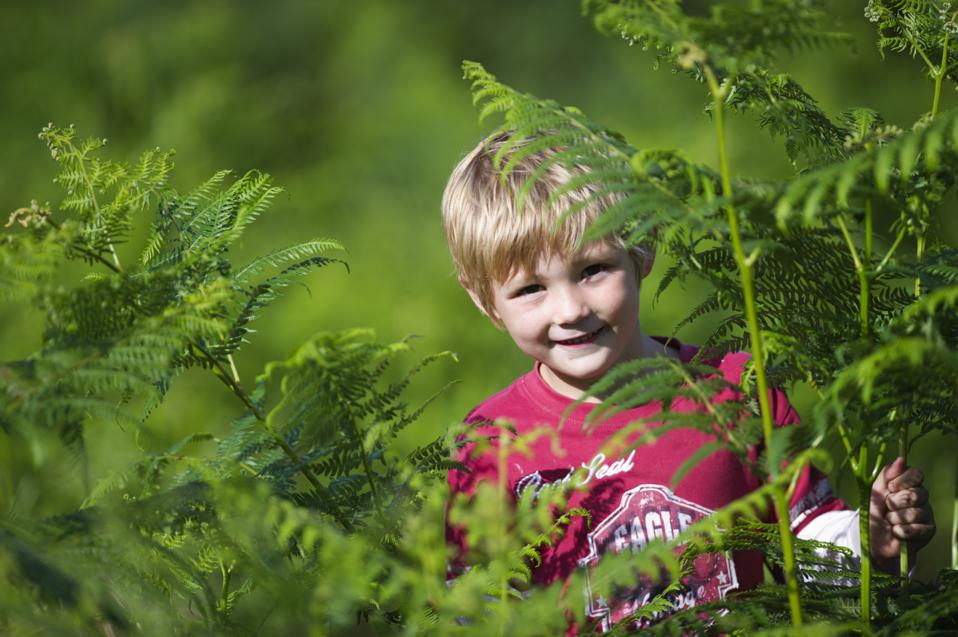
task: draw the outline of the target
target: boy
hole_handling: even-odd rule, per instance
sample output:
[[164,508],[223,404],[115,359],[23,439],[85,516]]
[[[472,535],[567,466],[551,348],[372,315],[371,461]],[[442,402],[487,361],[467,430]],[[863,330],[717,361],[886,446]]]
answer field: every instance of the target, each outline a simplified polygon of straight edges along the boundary
[[[579,245],[585,230],[615,200],[595,198],[587,185],[550,200],[563,186],[584,173],[554,163],[545,169],[525,196],[522,211],[517,208],[516,194],[552,151],[528,154],[504,176],[493,166],[493,157],[510,139],[506,134],[481,142],[453,171],[442,201],[445,232],[460,281],[479,310],[507,332],[518,348],[534,359],[534,369],[476,407],[466,418],[469,423],[509,420],[520,436],[544,426],[556,429],[562,454],[557,456],[545,438],[533,442],[531,457],[514,453],[507,458],[505,484],[514,498],[531,488],[535,494],[552,486],[575,486],[567,504],[587,509],[590,519],[575,518],[556,545],[544,548],[532,580],[540,585],[567,578],[577,569],[595,563],[605,551],[638,550],[653,538],[671,539],[689,524],[760,487],[760,482],[731,452],[721,451],[705,457],[671,490],[674,471],[712,437],[693,429],[673,429],[654,442],[615,456],[602,443],[627,424],[654,415],[660,410],[654,402],[617,413],[587,433],[582,426],[593,405],[590,399],[569,412],[561,430],[557,426],[572,404],[615,365],[642,357],[665,356],[688,362],[697,348],[645,334],[639,324],[639,286],[653,264],[652,250],[631,247],[615,236]],[[929,542],[936,528],[920,472],[897,460],[885,468],[873,487],[871,514],[873,560],[888,571],[896,568],[900,540],[908,540],[914,551]],[[858,516],[834,496],[826,479],[812,467],[801,472],[790,503],[791,528],[799,537],[833,542],[858,553]],[[691,605],[722,598],[731,590],[755,587],[762,579],[762,557],[755,552],[741,551],[729,558],[718,554],[699,564],[682,604]],[[587,614],[607,627],[638,609],[651,595],[650,583],[638,582],[621,600],[606,601],[586,591]],[[449,472],[452,495],[471,493],[480,480],[502,480],[496,460],[466,452],[460,458],[470,470]],[[748,355],[736,352],[710,363],[728,382],[738,383]],[[797,423],[797,416],[782,392],[774,391],[771,398],[777,427]],[[447,540],[465,553],[464,529],[447,526]],[[700,410],[693,402],[677,399],[672,411]],[[557,226],[563,212],[584,201],[586,205]],[[730,390],[712,398],[714,402],[742,398]]]

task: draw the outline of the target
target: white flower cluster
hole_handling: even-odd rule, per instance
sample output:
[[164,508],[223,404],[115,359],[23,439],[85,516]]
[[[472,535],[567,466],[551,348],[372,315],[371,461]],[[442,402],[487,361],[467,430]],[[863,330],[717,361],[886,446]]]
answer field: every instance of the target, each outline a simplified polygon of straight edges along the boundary
[[943,24],[943,29],[949,34],[953,36],[958,35],[958,17],[955,13],[951,13],[951,3],[946,1],[940,6],[938,15]]
[[639,41],[639,38],[627,32],[623,27],[620,33],[621,38],[627,42],[629,46],[633,46],[637,42]]
[[864,17],[870,22],[875,23],[879,22],[883,15],[884,8],[880,3],[875,0],[869,0],[864,10]]

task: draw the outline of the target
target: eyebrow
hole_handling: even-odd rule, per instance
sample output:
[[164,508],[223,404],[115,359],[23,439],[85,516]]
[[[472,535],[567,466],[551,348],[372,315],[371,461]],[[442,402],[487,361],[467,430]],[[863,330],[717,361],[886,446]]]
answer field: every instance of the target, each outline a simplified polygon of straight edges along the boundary
[[534,273],[522,272],[521,276],[517,275],[512,277],[501,284],[502,288],[508,291],[514,291],[538,283],[540,277]]
[[611,250],[600,249],[594,251],[588,255],[582,255],[581,253],[571,261],[572,265],[577,266],[597,262],[606,262],[615,261],[617,257],[615,252]]

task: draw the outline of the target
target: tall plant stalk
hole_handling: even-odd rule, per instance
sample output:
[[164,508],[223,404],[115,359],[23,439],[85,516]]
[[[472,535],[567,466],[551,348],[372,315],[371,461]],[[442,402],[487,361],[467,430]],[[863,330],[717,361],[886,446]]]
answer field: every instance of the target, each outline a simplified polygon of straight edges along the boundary
[[879,447],[873,466],[869,467],[869,451],[867,443],[863,440],[858,447],[857,460],[847,431],[842,422],[838,422],[837,428],[847,453],[847,459],[856,479],[860,500],[859,517],[861,561],[860,592],[860,613],[864,633],[870,633],[871,607],[871,574],[872,570],[870,546],[870,502],[872,485],[880,470],[885,450],[884,443]]
[[[871,611],[871,578],[872,570],[870,540],[870,506],[872,485],[880,469],[885,445],[880,448],[873,468],[869,465],[867,441],[861,440],[859,449],[857,462],[852,454],[853,448],[843,425],[839,424],[839,431],[845,447],[849,454],[849,460],[858,485],[860,506],[859,513],[861,566],[860,583],[860,612],[863,625],[867,631],[870,625]],[[870,298],[873,224],[872,201],[869,197],[865,202],[864,244],[861,257],[842,216],[837,217],[837,222],[850,253],[859,282],[860,290],[859,314],[860,332],[862,338],[867,338],[871,332],[869,316]],[[901,561],[908,562],[907,550],[904,543],[901,543]],[[894,420],[894,411],[890,416]]]
[[[725,90],[719,84],[712,70],[706,65],[702,66],[713,101],[713,120],[717,136],[723,193],[726,200],[726,210],[735,260],[740,274],[745,303],[746,317],[750,339],[761,415],[763,438],[766,449],[772,449],[773,422],[764,363],[764,349],[756,307],[753,268],[759,254],[757,249],[746,256],[742,243],[738,217],[733,201],[733,193],[725,138],[724,115]],[[794,552],[794,542],[791,534],[787,495],[783,489],[777,487],[773,492],[774,507],[778,521],[783,554],[784,571],[792,623],[795,627],[803,625]],[[767,470],[771,476],[777,475],[780,469],[769,454]]]
[[[228,356],[232,371],[228,371],[217,358],[198,341],[191,344],[209,363],[211,368],[215,370],[214,375],[233,392],[248,409],[292,462],[297,466],[299,471],[317,491],[321,491],[323,486],[309,467],[283,437],[272,428],[266,416],[249,395],[239,382],[239,377],[231,356]],[[118,263],[114,264],[95,253],[87,253],[92,257],[119,275],[122,271]],[[342,521],[346,529],[351,531],[351,526],[344,517]]]
[[861,552],[860,595],[860,611],[862,624],[866,634],[870,628],[871,614],[871,567],[870,542],[870,502],[872,481],[865,475],[868,470],[868,446],[863,442],[860,448],[857,467],[852,466],[856,475],[860,501],[859,516]]
[[[899,573],[903,592],[907,586],[910,567],[910,554],[909,547],[906,541],[902,540],[900,543],[899,568]],[[899,455],[903,458],[907,458],[908,444],[909,434],[907,421],[903,421],[900,426],[899,431]]]
[[[948,64],[949,40],[950,34],[946,31],[943,39],[941,60],[937,67],[929,64],[929,70],[934,80],[934,89],[932,107],[930,114],[930,119],[934,119],[939,111],[942,82],[946,74]],[[910,565],[909,546],[905,540],[900,542],[899,573],[903,591],[907,584]],[[908,442],[909,434],[907,421],[903,421],[900,426],[899,433],[899,454],[907,463]],[[926,239],[923,229],[919,227],[916,238],[916,262],[920,264],[923,260]],[[914,295],[917,299],[921,294],[921,278],[917,275],[914,282]],[[956,491],[955,500],[956,521],[953,527],[954,535],[958,536],[958,491]]]
[[936,116],[939,108],[942,82],[946,74],[948,64],[949,38],[950,34],[947,30],[944,36],[942,50],[942,55],[940,63],[937,68],[932,66],[930,70],[935,83],[933,102],[931,113],[931,119]]
[[[943,41],[941,63],[933,75],[935,83],[933,103],[931,114],[932,119],[937,116],[939,106],[942,82],[946,74],[948,67],[949,37],[950,33],[946,31]],[[953,511],[951,533],[952,559],[952,569],[958,569],[958,474],[956,474],[955,487],[953,494]],[[916,247],[918,261],[921,262],[925,236],[921,234],[918,238]],[[916,297],[920,295],[920,278],[916,277],[915,290]],[[907,547],[903,541],[902,546],[902,555],[906,555]],[[905,560],[903,556],[901,565],[905,566]]]
[[958,571],[958,471],[956,471],[954,483],[954,493],[952,517],[952,532],[950,540],[951,542],[951,568]]

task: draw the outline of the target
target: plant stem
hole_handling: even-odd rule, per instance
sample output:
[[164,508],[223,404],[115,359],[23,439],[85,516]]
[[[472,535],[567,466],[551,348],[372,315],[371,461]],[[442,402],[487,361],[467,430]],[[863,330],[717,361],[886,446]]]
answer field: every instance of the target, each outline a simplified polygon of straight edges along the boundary
[[847,459],[854,473],[857,473],[858,469],[858,463],[852,454],[852,448],[850,440],[846,430],[841,421],[836,423],[840,436],[840,438],[845,448],[848,455]]
[[377,488],[374,481],[371,467],[369,463],[368,455],[365,449],[364,442],[355,421],[352,419],[351,424],[355,440],[361,451],[361,455],[366,476],[377,512],[381,520],[385,521],[385,518]]
[[[215,357],[198,342],[191,343],[199,351],[215,366],[218,371],[215,375],[234,392],[263,426],[278,445],[317,491],[321,491],[323,487],[314,474],[282,436],[278,435],[269,424],[265,416],[239,383],[239,375],[230,355],[229,359],[232,370],[227,370]],[[78,246],[70,246],[99,261],[119,275],[123,272],[118,263],[111,263],[98,254]],[[347,529],[351,531],[351,524],[343,517],[341,521]],[[48,220],[54,228],[59,228],[52,220]],[[379,509],[379,503],[377,498],[376,503]],[[135,311],[140,309],[134,306]],[[375,487],[373,491],[375,497]]]
[[868,634],[870,630],[871,596],[870,516],[871,482],[868,478],[867,462],[868,450],[867,445],[863,442],[859,451],[859,470],[856,475],[859,488],[859,514],[860,536],[861,565],[860,584],[860,611],[863,628],[863,633]]
[[[107,260],[97,253],[90,250],[79,244],[71,244],[68,248],[77,251],[91,258],[100,262],[116,273],[121,274],[122,270],[115,253],[113,252],[114,264]],[[47,223],[57,230],[61,230],[61,225],[58,224],[51,219],[47,218]],[[111,245],[111,251],[113,250],[112,243]]]
[[[724,94],[711,68],[707,64],[702,66],[713,100],[713,118],[717,135],[723,194],[727,202],[726,207],[729,229],[736,263],[741,276],[747,322],[752,348],[752,360],[755,372],[762,424],[763,438],[766,449],[772,449],[773,422],[764,363],[763,341],[757,314],[752,266],[758,251],[747,257],[743,249],[737,214],[733,202],[733,194],[725,139],[724,118]],[[784,573],[787,587],[792,624],[796,626],[802,626],[802,619],[793,543],[791,532],[787,498],[783,490],[776,488],[773,497],[783,551]],[[768,471],[771,476],[779,475],[780,469],[769,454],[768,461]]]
[[231,354],[227,354],[226,357],[230,365],[230,369],[232,374],[233,379],[238,383],[240,382],[240,378],[238,372],[235,362]]
[[932,119],[937,115],[939,107],[942,82],[944,78],[947,67],[948,58],[949,40],[950,35],[946,30],[943,42],[942,55],[940,66],[934,71],[933,75],[935,83],[935,88],[931,116]]
[[866,200],[866,248],[864,258],[860,259],[852,238],[842,217],[837,217],[837,221],[850,252],[859,281],[860,289],[859,317],[860,321],[860,331],[862,336],[867,336],[870,330],[868,317],[869,313],[869,287],[868,264],[870,260],[871,201]]
[[[900,543],[900,562],[899,562],[901,586],[903,593],[908,583],[908,577],[910,566],[909,546],[907,542],[903,540]],[[908,443],[909,433],[907,421],[903,421],[900,426],[899,431],[899,455],[903,458],[907,458]]]
[[[311,484],[318,490],[322,490],[322,485],[312,472],[303,462],[296,452],[288,444],[285,439],[275,433],[262,412],[252,401],[250,397],[238,382],[238,373],[230,356],[232,372],[225,369],[223,365],[207,350],[200,343],[194,342],[193,345],[219,370],[217,376],[224,382],[264,426],[276,442],[296,465]],[[98,260],[118,274],[122,272],[117,265],[112,264],[99,255],[81,248],[75,248]]]
[[877,267],[875,272],[880,272],[883,270],[887,263],[897,250],[907,231],[907,228],[903,227],[899,232],[895,240]]
[[[98,219],[101,215],[100,208],[96,196],[96,189],[89,177],[86,168],[86,158],[84,153],[77,163],[83,179],[90,193],[91,200],[93,204],[94,211]],[[108,240],[107,243],[117,272],[122,270],[119,260],[112,241]],[[75,149],[74,145],[70,144],[71,148]]]
[[870,332],[870,326],[868,317],[870,302],[870,287],[872,252],[873,225],[872,202],[871,198],[865,199],[865,233],[864,250],[862,262],[862,269],[860,273],[860,281],[861,285],[860,294],[860,312],[862,332],[862,336],[867,336]]
[[[919,265],[922,261],[925,244],[925,236],[923,231],[916,236],[916,260]],[[916,276],[914,286],[914,295],[917,299],[921,293],[921,281],[920,276]]]
[[956,471],[954,484],[952,527],[951,541],[952,569],[958,570],[958,471]]
[[233,567],[232,563],[228,568],[221,559],[219,562],[222,580],[221,583],[221,600],[220,602],[221,612],[228,612],[229,589],[230,578],[232,573]]
[[[217,376],[239,397],[244,404],[264,426],[277,443],[296,465],[311,484],[318,490],[322,489],[322,485],[296,453],[281,436],[275,433],[262,412],[238,383],[239,377],[231,356],[229,358],[231,366],[231,371],[226,370],[220,362],[200,344],[195,342],[191,344],[198,349],[218,370]],[[80,247],[72,246],[76,249],[98,260],[118,274],[122,272],[117,264],[112,264],[101,256]]]
[[243,387],[238,384],[222,363],[218,360],[199,343],[193,343],[194,347],[215,366],[218,372],[216,376],[233,391],[233,393],[237,396],[264,427],[278,445],[317,491],[322,491],[322,485],[313,473],[284,438],[275,432],[260,408],[254,403]]

